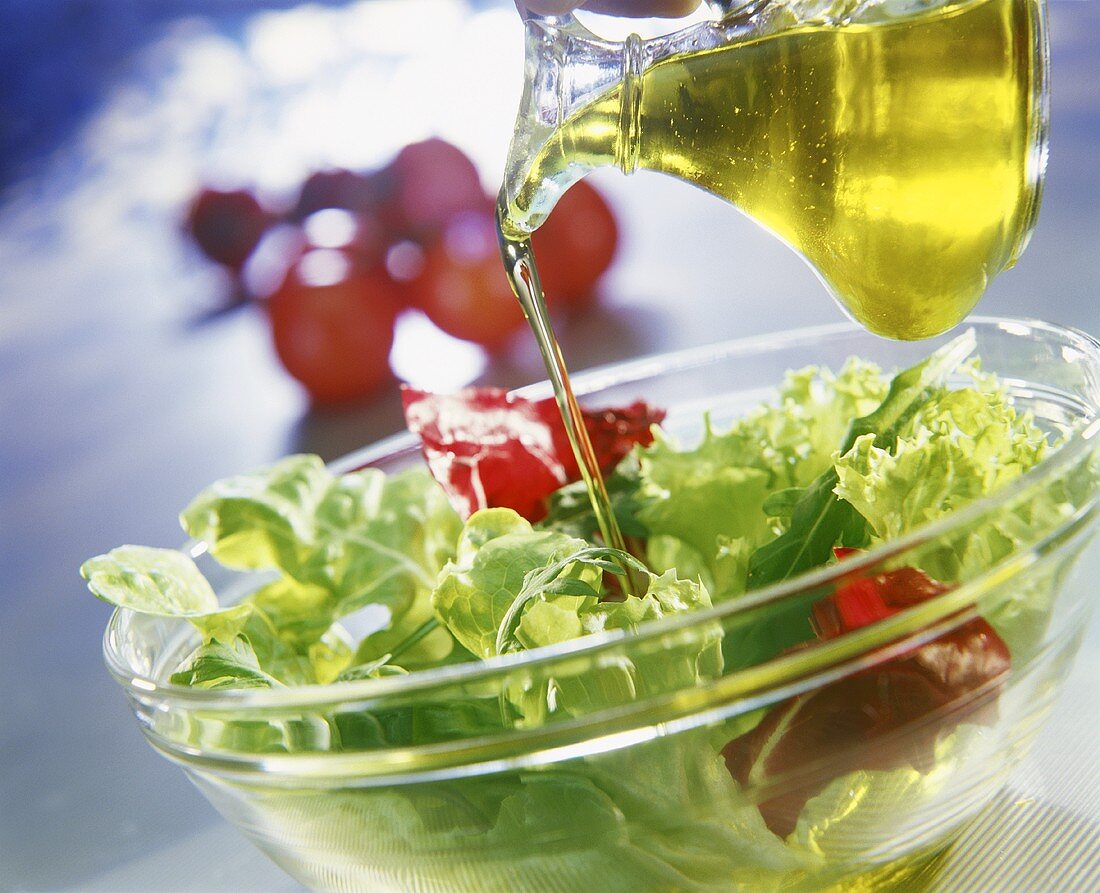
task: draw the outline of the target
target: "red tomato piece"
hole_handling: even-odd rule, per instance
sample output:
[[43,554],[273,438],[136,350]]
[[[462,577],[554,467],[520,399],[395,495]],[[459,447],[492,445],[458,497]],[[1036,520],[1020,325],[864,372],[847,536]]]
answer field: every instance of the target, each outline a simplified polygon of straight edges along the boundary
[[332,249],[308,250],[289,270],[280,288],[273,293],[267,303],[275,349],[284,366],[317,403],[336,403],[371,395],[391,379],[388,360],[392,344],[397,304],[396,289],[379,268],[364,272],[346,252]]
[[[547,497],[566,483],[580,479],[579,470],[567,442],[564,427],[553,398],[532,401],[495,388],[470,388],[453,395],[435,395],[405,386],[402,391],[408,428],[421,437],[424,455],[433,474],[464,518],[485,507],[509,507],[533,522],[545,516]],[[585,411],[585,421],[603,470],[610,471],[636,443],[651,443],[650,425],[662,421],[665,413],[639,401],[627,408]]]
[[383,187],[378,174],[354,171],[341,168],[333,168],[314,172],[303,182],[292,216],[295,220],[302,220],[318,211],[329,209],[340,209],[357,212],[373,210],[379,203]]
[[499,252],[494,218],[483,211],[454,215],[444,229],[442,236],[425,247],[420,272],[406,287],[412,304],[421,308],[440,329],[458,338],[475,342],[491,350],[502,348],[515,333],[526,325],[523,313],[507,281]]
[[245,190],[223,191],[207,188],[199,192],[192,202],[186,214],[185,227],[200,249],[207,257],[235,271],[242,267],[272,222],[272,217],[253,194]]
[[492,201],[485,195],[476,166],[461,149],[439,138],[432,138],[421,142],[410,144],[401,149],[389,165],[378,173],[381,214],[396,234],[414,238],[429,238],[442,229],[454,215],[473,211],[492,214]]
[[532,236],[532,244],[544,288],[550,303],[565,307],[582,307],[593,297],[597,282],[614,260],[619,245],[619,231],[614,212],[597,189],[582,179],[567,190],[545,222]]
[[[987,622],[977,617],[903,655],[790,700],[772,710],[756,728],[729,743],[722,751],[731,774],[741,783],[773,783],[780,791],[759,805],[765,822],[781,837],[793,831],[804,805],[832,780],[850,772],[911,766],[923,772],[932,768],[937,737],[963,722],[986,722],[995,719],[995,700],[1012,663],[1008,648]],[[814,608],[814,625],[820,639],[834,638],[948,591],[950,587],[909,566],[868,578],[853,578]]]

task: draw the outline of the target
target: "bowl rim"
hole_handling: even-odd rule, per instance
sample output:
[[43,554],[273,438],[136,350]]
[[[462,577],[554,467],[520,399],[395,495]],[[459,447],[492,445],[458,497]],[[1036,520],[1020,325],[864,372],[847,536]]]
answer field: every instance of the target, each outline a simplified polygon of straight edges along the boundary
[[[195,706],[214,712],[309,707],[353,701],[372,701],[443,686],[472,682],[561,659],[592,654],[627,639],[639,642],[726,619],[830,584],[937,537],[1016,498],[1039,481],[1080,459],[1100,433],[1100,382],[1088,422],[1075,428],[1049,457],[991,495],[842,562],[813,569],[702,611],[644,622],[635,631],[615,630],[596,632],[561,643],[465,663],[414,671],[406,675],[312,685],[261,689],[199,689],[158,680],[135,672],[115,649],[114,639],[123,633],[123,624],[137,613],[120,607],[113,611],[103,636],[104,659],[110,672],[129,694],[144,701]],[[722,360],[764,352],[774,352],[813,340],[817,342],[866,333],[862,326],[849,322],[801,328],[730,340],[595,367],[572,376],[577,396],[584,396],[662,372],[682,371]],[[1040,333],[1067,341],[1093,360],[1100,377],[1100,341],[1079,329],[1029,318],[976,316],[967,319],[968,327],[1002,331],[1017,338]],[[330,470],[341,473],[419,452],[419,440],[406,431],[386,437],[327,464]],[[528,399],[549,395],[549,382],[540,381],[511,391]],[[1100,504],[1099,492],[1058,529],[1071,526]],[[179,549],[194,558],[206,552],[205,544],[191,539]],[[967,587],[957,587],[921,605],[929,608]],[[764,665],[756,665],[733,672],[738,675]]]

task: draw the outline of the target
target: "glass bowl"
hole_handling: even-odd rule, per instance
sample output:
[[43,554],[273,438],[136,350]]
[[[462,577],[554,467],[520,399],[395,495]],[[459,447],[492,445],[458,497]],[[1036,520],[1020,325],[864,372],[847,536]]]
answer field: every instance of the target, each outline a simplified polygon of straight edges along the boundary
[[[177,659],[195,644],[189,626],[117,610],[104,637],[107,665],[125,689],[148,742],[187,773],[220,812],[293,876],[317,891],[550,893],[879,889],[935,868],[936,856],[999,789],[1040,729],[1080,643],[1096,590],[1081,559],[1096,524],[1100,343],[1078,332],[1034,321],[982,319],[973,322],[983,368],[997,374],[1040,426],[1053,433],[1074,429],[1064,446],[1002,491],[842,565],[812,572],[702,612],[643,626],[634,636],[607,632],[544,649],[402,676],[299,688],[209,691],[177,687],[165,682]],[[850,324],[728,343],[616,365],[576,377],[577,393],[598,406],[641,397],[670,409],[666,427],[687,440],[699,432],[703,410],[719,425],[766,398],[787,370],[813,363],[837,368],[853,354],[892,368],[913,364],[936,345],[885,342]],[[807,616],[849,582],[965,548],[972,537],[1005,530],[1013,518],[1012,549],[963,573],[956,587],[885,619],[826,641],[785,642],[777,651],[773,640],[794,611]],[[986,685],[931,694],[912,682],[912,666],[989,623],[1006,642],[1010,667]],[[398,435],[341,460],[337,471],[369,465],[393,472],[421,461],[415,439]],[[617,684],[622,692],[614,707],[559,709],[556,692]],[[233,575],[212,564],[204,568],[228,602],[256,587],[257,577]],[[702,685],[666,669],[707,651],[723,653]],[[1033,508],[1053,488],[1071,495],[1068,510],[1050,518]],[[881,734],[867,720],[894,711]],[[969,672],[965,666],[946,666],[944,674]]]

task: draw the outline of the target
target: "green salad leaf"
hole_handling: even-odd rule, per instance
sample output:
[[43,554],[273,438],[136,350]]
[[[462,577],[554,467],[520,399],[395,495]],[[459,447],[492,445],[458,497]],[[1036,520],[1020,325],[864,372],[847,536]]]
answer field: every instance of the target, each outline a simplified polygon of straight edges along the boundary
[[175,550],[127,545],[85,561],[80,571],[94,595],[116,606],[151,615],[185,618],[208,640],[231,644],[250,617],[251,607],[247,604],[221,609],[212,588],[189,556]]
[[238,638],[227,644],[215,641],[204,644],[194,651],[177,671],[169,677],[172,684],[208,689],[231,688],[259,688],[280,687],[282,683],[261,669],[258,657],[246,638]]
[[836,374],[813,366],[786,373],[774,403],[761,405],[736,421],[722,437],[728,457],[736,466],[754,468],[769,474],[768,492],[793,487],[806,487],[831,464],[831,458],[846,434],[850,420],[866,415],[880,405],[887,393],[887,381],[875,364],[851,357]]
[[[632,702],[656,694],[679,691],[718,677],[722,673],[721,628],[716,622],[686,632],[676,641],[667,641],[655,650],[635,648],[629,658],[600,662],[580,661],[546,681],[546,690],[532,689],[521,700],[521,710],[527,720],[544,717],[548,711],[557,710],[576,716]],[[698,582],[676,579],[671,571],[659,576],[648,575],[646,594],[617,601],[563,598],[552,592],[543,592],[528,602],[515,629],[515,639],[527,649],[557,644],[585,635],[617,630],[635,632],[641,624],[684,613],[702,610],[712,606],[708,593]]]
[[777,405],[759,407],[735,422],[728,431],[716,433],[709,419],[704,419],[703,439],[694,449],[682,450],[669,437],[659,434],[650,448],[637,451],[641,486],[636,502],[635,516],[650,533],[647,555],[655,570],[675,569],[680,577],[699,577],[718,602],[741,594],[746,590],[750,557],[760,547],[775,539],[816,477],[828,469],[850,419],[868,413],[881,403],[888,387],[876,365],[852,359],[836,374],[812,367],[788,373],[779,390]]
[[[477,657],[485,658],[496,655],[498,631],[512,604],[522,591],[527,573],[545,569],[566,557],[587,548],[586,541],[549,530],[535,530],[529,522],[510,509],[494,508],[479,511],[470,517],[459,539],[454,560],[444,567],[431,598],[436,615],[460,644]],[[595,601],[601,574],[599,568],[579,567],[563,570],[560,578],[586,584],[586,593],[572,598]]]
[[[180,516],[189,534],[206,542],[215,558],[236,568],[280,570],[294,585],[281,605],[301,607],[310,617],[312,634],[327,629],[331,623],[368,605],[382,605],[390,612],[387,626],[361,642],[354,661],[370,663],[389,651],[432,616],[430,595],[442,566],[452,557],[462,524],[441,490],[428,475],[418,470],[390,476],[373,468],[334,477],[315,456],[291,456],[264,470],[220,481],[203,491]],[[452,652],[453,640],[441,629],[421,643],[417,652],[405,657],[408,667],[440,662]]]
[[[859,436],[850,450],[836,460],[836,494],[857,509],[868,522],[874,543],[897,538],[921,525],[932,522],[1004,486],[1040,462],[1050,449],[1045,435],[1027,415],[1017,413],[1005,392],[979,376],[974,387],[938,393],[926,402],[902,430],[893,445],[881,447],[871,433]],[[1055,491],[1048,490],[1006,510],[998,525],[980,524],[960,542],[938,542],[920,551],[920,567],[941,580],[963,580],[978,574],[1018,548],[1032,532],[1050,528],[1073,510]]]
[[[870,850],[887,849],[893,841],[922,833],[928,823],[942,821],[941,797],[954,795],[951,787],[957,783],[964,765],[976,766],[996,757],[999,747],[1003,746],[995,729],[965,722],[936,741],[934,762],[928,771],[923,772],[908,766],[885,770],[858,770],[836,778],[806,803],[788,840],[789,847],[841,864],[849,863]],[[968,793],[971,805],[978,806],[999,784],[995,775]]]
[[189,535],[207,544],[213,556],[226,566],[243,569],[280,569],[296,577],[317,539],[312,517],[333,479],[318,456],[291,455],[260,471],[219,480],[202,491],[180,515],[181,524]]
[[[749,561],[748,588],[759,588],[828,562],[833,548],[846,535],[851,537],[855,510],[851,503],[841,500],[834,491],[838,482],[837,470],[830,461],[829,467],[816,477],[793,506],[788,528],[779,537],[759,548]],[[898,374],[892,379],[886,396],[874,410],[852,421],[839,453],[847,453],[861,436],[870,436],[878,448],[890,449],[934,390],[942,389],[948,378],[973,351],[976,341],[973,331],[968,331],[944,346],[920,363]]]
[[638,515],[652,537],[650,558],[659,570],[675,568],[680,575],[697,571],[718,600],[743,592],[744,560],[750,549],[774,535],[763,509],[772,478],[766,470],[745,465],[741,437],[716,434],[707,420],[702,441],[694,450],[681,450],[668,438],[659,434],[651,446],[639,454],[646,503]]
[[[591,541],[596,540],[599,529],[585,483],[580,481],[564,486],[551,495],[548,514],[537,526]],[[604,478],[612,509],[623,535],[629,538],[645,538],[650,533],[638,515],[645,504],[636,460],[628,455],[613,472]]]

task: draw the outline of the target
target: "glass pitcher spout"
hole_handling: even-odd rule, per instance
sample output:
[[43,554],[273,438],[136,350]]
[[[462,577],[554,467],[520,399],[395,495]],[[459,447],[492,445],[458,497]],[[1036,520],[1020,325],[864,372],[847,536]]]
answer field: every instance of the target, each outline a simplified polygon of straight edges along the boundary
[[718,195],[786,242],[806,260],[849,314],[878,334],[899,338],[929,337],[952,327],[971,310],[994,276],[1015,263],[1036,220],[1046,155],[1047,63],[1043,0],[761,0],[711,5],[715,17],[652,40],[605,41],[572,17],[527,18],[526,85],[500,199],[502,225],[520,237],[537,229],[566,189],[595,168],[613,166],[627,173],[642,169],[669,174]]
[[[525,13],[526,44],[524,88],[501,191],[501,204],[510,210],[508,221],[523,233],[537,229],[565,189],[594,169],[614,165],[629,175],[637,169],[643,73],[659,61],[685,52],[701,52],[718,47],[740,35],[759,30],[758,12],[770,6],[769,0],[715,0],[706,4],[714,13],[714,20],[700,22],[659,38],[644,40],[635,33],[623,41],[607,40],[596,35],[573,15],[543,16]],[[570,117],[584,109],[594,112],[598,104],[605,123],[600,130],[548,151],[555,139],[561,140]],[[552,169],[532,170],[539,158],[552,155],[563,161]]]

